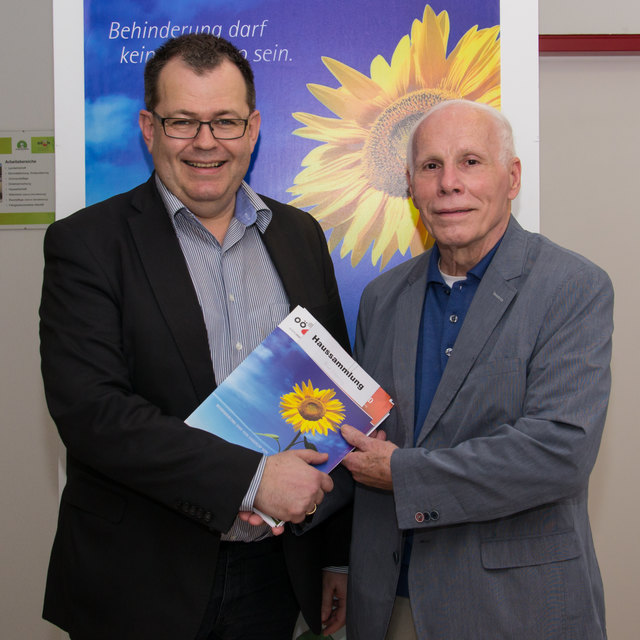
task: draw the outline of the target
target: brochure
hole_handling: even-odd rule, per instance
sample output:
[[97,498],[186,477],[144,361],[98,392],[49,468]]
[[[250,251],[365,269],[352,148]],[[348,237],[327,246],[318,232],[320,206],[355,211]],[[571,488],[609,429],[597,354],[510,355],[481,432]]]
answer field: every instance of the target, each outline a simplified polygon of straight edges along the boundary
[[185,421],[191,426],[205,430],[233,443],[270,455],[295,448],[306,448],[328,453],[330,459],[316,467],[325,472],[331,471],[352,448],[341,435],[340,426],[347,423],[368,435],[386,418],[394,403],[389,396],[351,357],[307,310],[298,306],[277,327],[214,391]]

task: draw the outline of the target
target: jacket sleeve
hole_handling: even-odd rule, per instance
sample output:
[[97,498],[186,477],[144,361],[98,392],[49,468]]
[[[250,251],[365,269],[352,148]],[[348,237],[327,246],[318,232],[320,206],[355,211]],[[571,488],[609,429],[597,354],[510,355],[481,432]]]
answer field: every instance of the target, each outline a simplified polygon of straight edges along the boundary
[[[596,458],[604,425],[609,394],[613,298],[611,282],[602,270],[585,261],[581,267],[556,278],[549,275],[549,280],[557,283],[551,295],[545,296],[542,289],[528,292],[529,307],[512,315],[522,320],[506,319],[493,340],[508,346],[474,366],[457,393],[452,406],[441,419],[448,433],[454,434],[450,441],[431,448],[428,439],[425,447],[395,450],[391,460],[397,516],[400,528],[430,527],[500,518],[541,505],[571,498],[584,490]],[[435,512],[439,515],[418,525],[415,518],[417,512]]]

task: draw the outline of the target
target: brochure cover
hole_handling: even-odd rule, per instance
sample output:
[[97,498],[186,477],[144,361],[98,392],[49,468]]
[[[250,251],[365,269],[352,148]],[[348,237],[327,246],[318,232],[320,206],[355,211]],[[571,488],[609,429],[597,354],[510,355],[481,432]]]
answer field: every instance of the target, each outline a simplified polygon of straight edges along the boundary
[[341,436],[340,425],[350,424],[367,435],[385,419],[393,404],[389,396],[351,357],[310,313],[301,307],[297,307],[279,325],[185,421],[191,426],[205,430],[236,444],[270,455],[294,448],[309,448],[330,454],[328,461],[317,468],[329,473],[352,448]]

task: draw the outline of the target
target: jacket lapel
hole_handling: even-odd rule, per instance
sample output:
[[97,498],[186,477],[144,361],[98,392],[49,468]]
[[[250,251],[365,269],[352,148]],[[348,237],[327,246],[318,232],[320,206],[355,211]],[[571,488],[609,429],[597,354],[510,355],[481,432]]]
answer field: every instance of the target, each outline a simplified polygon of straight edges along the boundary
[[413,447],[413,427],[414,423],[416,354],[422,313],[426,292],[427,276],[430,250],[417,260],[407,279],[407,285],[398,298],[395,317],[396,315],[392,363],[395,395],[395,409],[400,415],[398,422],[400,433],[388,433],[389,439],[405,447]]
[[448,362],[417,441],[418,446],[422,445],[455,397],[489,338],[517,293],[517,278],[522,274],[526,247],[526,234],[514,218],[512,217],[499,248],[486,271],[477,290],[455,344],[453,354]]
[[265,232],[262,236],[262,239],[289,299],[291,311],[298,305],[305,307],[310,305],[308,286],[305,281],[305,270],[304,265],[296,264],[291,248],[299,241],[287,226],[283,222],[282,217],[277,214],[277,202],[269,200],[269,206],[274,214]]
[[163,203],[152,181],[153,177],[135,194],[132,203],[139,213],[129,219],[130,230],[144,269],[161,311],[173,335],[186,367],[189,372],[193,386],[199,399],[203,400],[216,387],[205,324],[192,281],[176,235]]

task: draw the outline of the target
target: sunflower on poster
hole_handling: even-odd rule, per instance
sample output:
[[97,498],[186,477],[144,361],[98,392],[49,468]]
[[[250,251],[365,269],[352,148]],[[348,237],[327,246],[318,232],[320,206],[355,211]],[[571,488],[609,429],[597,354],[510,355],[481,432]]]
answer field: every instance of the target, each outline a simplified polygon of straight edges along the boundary
[[339,117],[333,118],[299,112],[293,113],[293,117],[306,126],[293,131],[296,135],[325,143],[311,150],[302,161],[303,168],[288,191],[296,197],[290,203],[299,207],[308,207],[325,231],[330,231],[329,246],[331,252],[342,242],[340,253],[342,259],[351,252],[351,265],[357,265],[373,243],[371,260],[382,269],[396,252],[418,254],[433,243],[408,196],[406,181],[406,148],[409,132],[421,115],[432,106],[448,99],[466,99],[500,107],[500,59],[499,26],[483,29],[474,26],[465,33],[448,56],[446,55],[450,28],[448,12],[444,11],[437,15],[428,4],[421,20],[414,20],[410,35],[405,35],[396,46],[389,65],[380,54],[371,61],[369,77],[335,59],[323,56],[322,61],[342,86],[335,88],[314,84],[306,85],[314,97]]

